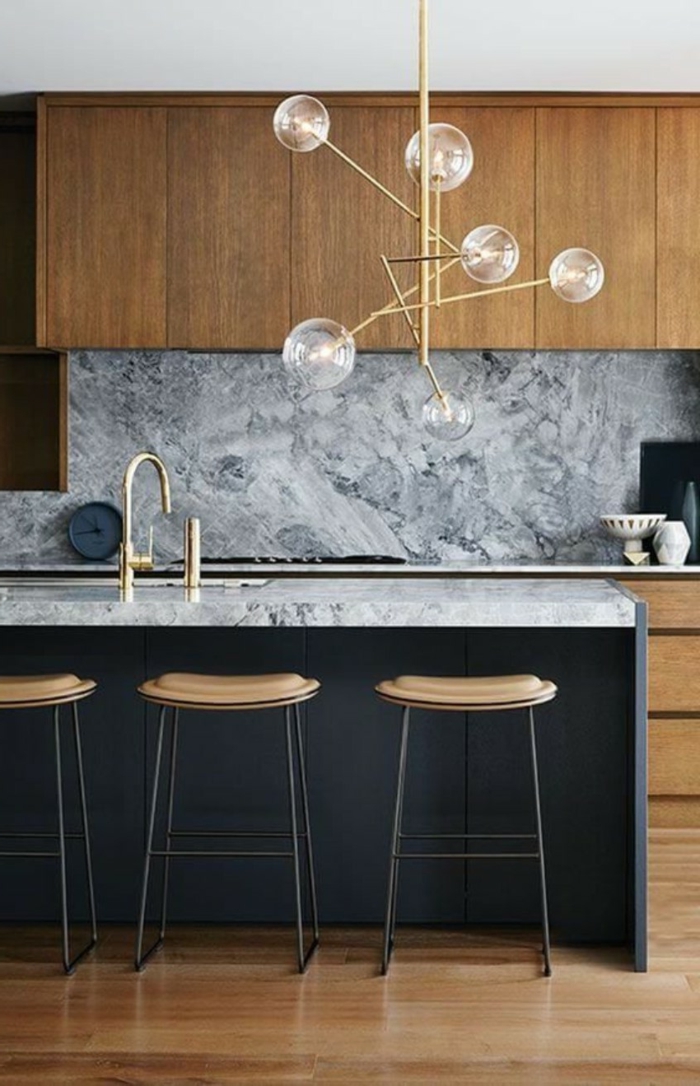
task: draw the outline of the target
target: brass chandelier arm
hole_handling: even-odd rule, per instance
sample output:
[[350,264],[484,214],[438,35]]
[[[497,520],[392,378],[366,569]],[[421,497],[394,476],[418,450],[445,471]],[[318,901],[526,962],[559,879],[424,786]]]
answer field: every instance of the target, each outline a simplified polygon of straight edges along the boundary
[[[331,141],[327,137],[323,138],[319,137],[321,143],[325,146],[395,204],[398,207],[418,222],[420,214],[406,204],[402,200]],[[444,236],[440,236],[440,241],[454,254],[460,253],[460,248]],[[431,234],[434,231],[431,226]]]
[[[421,344],[418,330],[406,308],[404,296],[401,291],[386,256],[382,254],[380,258],[385,272],[390,282],[397,300],[402,308],[403,313],[417,346]],[[435,393],[445,406],[447,404],[446,395],[441,386],[429,360],[423,367],[433,387]]]
[[401,292],[396,279],[390,267],[388,259],[385,255],[381,255],[380,259],[397,301],[405,318],[414,340],[417,346],[419,346],[420,340],[418,330],[406,307],[405,298]]
[[[381,309],[373,312],[369,317],[350,330],[350,334],[354,337],[360,332],[373,323],[382,316],[389,312],[398,312],[392,301]],[[458,256],[449,259],[447,264],[443,267],[443,273],[458,263],[462,259]],[[419,290],[418,285],[415,285],[403,293],[404,300],[409,297],[414,295]],[[414,263],[416,259],[422,259],[413,257],[409,260]],[[394,262],[390,258],[386,258],[389,263]],[[435,275],[430,275],[431,283]]]
[[[485,290],[475,291],[447,297],[442,299],[443,305],[469,299],[482,297],[536,287],[550,283],[549,277],[501,287],[492,288]],[[373,313],[372,318],[403,312],[410,312],[424,308],[423,302],[401,307],[394,306],[386,307]],[[433,300],[428,302],[425,308],[434,307],[437,303]]]

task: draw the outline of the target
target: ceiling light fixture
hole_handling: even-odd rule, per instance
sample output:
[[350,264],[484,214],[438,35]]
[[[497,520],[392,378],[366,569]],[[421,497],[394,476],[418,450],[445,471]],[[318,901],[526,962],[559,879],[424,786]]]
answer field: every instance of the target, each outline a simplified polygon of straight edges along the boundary
[[[464,437],[474,425],[474,409],[469,399],[442,388],[430,360],[431,312],[458,302],[548,284],[562,301],[581,303],[592,299],[604,285],[604,268],[598,257],[585,248],[568,248],[553,258],[547,277],[509,285],[501,285],[515,272],[519,261],[519,244],[505,227],[489,224],[472,228],[457,246],[441,233],[441,196],[465,182],[473,169],[473,151],[467,136],[451,124],[430,123],[428,71],[428,0],[420,0],[419,67],[420,127],[407,144],[405,155],[406,170],[419,187],[419,208],[416,212],[329,140],[330,117],[323,103],[308,95],[296,95],[279,103],[272,126],[279,141],[292,152],[307,153],[325,146],[419,224],[419,254],[399,257],[379,256],[394,299],[350,330],[327,318],[311,318],[292,328],[283,346],[283,364],[306,386],[316,390],[329,390],[351,375],[355,361],[355,336],[375,321],[393,314],[402,314],[417,348],[418,360],[434,389],[423,409],[423,424],[434,437],[452,441]],[[459,262],[468,276],[488,288],[444,296],[441,283],[444,272]],[[391,265],[407,263],[417,266],[417,282],[407,291],[401,290]],[[407,300],[417,295],[418,301]]]

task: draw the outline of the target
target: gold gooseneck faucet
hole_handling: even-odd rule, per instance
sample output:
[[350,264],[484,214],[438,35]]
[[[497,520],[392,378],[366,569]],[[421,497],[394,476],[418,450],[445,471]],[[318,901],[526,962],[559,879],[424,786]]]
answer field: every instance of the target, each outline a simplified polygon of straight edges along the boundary
[[123,521],[123,536],[119,551],[119,585],[121,593],[129,595],[133,592],[134,578],[134,570],[152,570],[154,565],[153,552],[153,528],[150,529],[149,548],[148,553],[135,553],[132,540],[133,521],[132,510],[132,491],[134,477],[139,466],[146,461],[152,463],[158,472],[160,482],[162,509],[163,513],[170,514],[171,508],[170,483],[165,465],[158,455],[152,452],[146,451],[134,456],[128,465],[124,475],[122,487]]

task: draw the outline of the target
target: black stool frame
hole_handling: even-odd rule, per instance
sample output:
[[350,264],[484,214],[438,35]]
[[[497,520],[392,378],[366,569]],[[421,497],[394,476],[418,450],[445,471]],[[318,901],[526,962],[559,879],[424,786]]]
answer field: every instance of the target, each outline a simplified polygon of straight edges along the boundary
[[[303,974],[319,943],[319,925],[308,798],[308,790],[301,729],[299,704],[284,706],[284,713],[290,825],[289,830],[259,832],[218,830],[200,831],[174,830],[172,826],[179,717],[179,708],[172,708],[170,762],[168,780],[165,849],[153,849],[153,843],[167,706],[160,707],[157,744],[148,824],[146,848],[135,954],[135,969],[141,971],[150,957],[164,944],[170,859],[178,857],[279,858],[292,859],[294,874],[298,971]],[[248,838],[291,839],[291,851],[175,850],[170,845],[174,838]],[[164,864],[161,889],[159,936],[147,951],[143,952],[143,943],[151,860],[155,857],[163,858]],[[305,841],[306,863],[313,935],[310,946],[305,951],[304,942],[299,840]],[[295,753],[301,794],[302,830],[298,824],[294,763]]]
[[[62,950],[63,969],[68,976],[74,973],[77,964],[97,943],[96,911],[87,808],[78,707],[76,700],[72,704],[72,725],[79,791],[81,831],[76,833],[65,832],[65,823],[60,726],[60,705],[53,705],[53,722],[56,772],[58,832],[0,833],[0,839],[29,840],[27,839],[58,840],[58,851],[22,851],[16,850],[0,851],[0,857],[50,858],[59,860],[61,906]],[[89,941],[74,957],[70,955],[67,879],[66,845],[67,840],[83,840],[91,935]]]
[[[536,834],[403,834],[402,829],[404,796],[410,716],[410,707],[404,706],[402,713],[402,721],[398,772],[390,859],[381,973],[386,976],[394,946],[397,908],[399,862],[408,859],[458,859],[462,860],[485,859],[536,859],[539,865],[544,975],[548,977],[552,975],[551,964],[547,893],[534,714],[532,705],[528,710],[531,762],[535,804]],[[537,852],[459,852],[402,852],[400,843],[405,840],[482,840],[537,841]]]

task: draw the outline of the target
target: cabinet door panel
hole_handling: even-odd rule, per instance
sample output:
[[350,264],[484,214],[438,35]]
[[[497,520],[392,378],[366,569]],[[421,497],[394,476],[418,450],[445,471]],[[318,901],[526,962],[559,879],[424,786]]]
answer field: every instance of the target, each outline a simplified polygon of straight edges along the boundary
[[31,345],[34,341],[35,310],[34,306],[35,282],[36,135],[32,128],[4,129],[0,122],[0,229],[0,345]]
[[693,719],[661,720],[649,721],[649,795],[700,795],[700,721]]
[[290,156],[273,136],[271,109],[260,107],[176,107],[168,112],[168,342],[171,347],[280,349],[290,326],[290,229],[289,218]]
[[166,111],[161,108],[139,107],[49,107],[47,111],[46,343],[64,347],[165,347]]
[[[469,137],[474,153],[474,167],[468,180],[457,189],[444,194],[441,203],[442,234],[459,247],[468,231],[479,225],[494,224],[504,226],[514,234],[520,247],[520,262],[509,283],[525,281],[534,277],[534,108],[441,108],[438,104],[431,113],[432,121],[449,123],[462,130]],[[439,348],[530,348],[534,346],[534,289],[460,302],[432,311],[433,345]],[[442,294],[446,296],[484,288],[466,275],[460,263],[444,273]]]
[[539,108],[537,112],[536,265],[538,277],[546,277],[552,257],[568,247],[585,247],[596,253],[605,265],[606,281],[600,294],[585,304],[564,303],[546,286],[538,288],[536,306],[537,347],[546,348],[643,348],[655,346],[656,257],[655,198],[655,110],[646,108],[565,108]]
[[[351,329],[393,298],[380,263],[380,254],[402,256],[416,253],[417,233],[415,221],[326,148],[322,147],[311,153],[292,154],[292,305],[293,323],[316,316],[332,318]],[[415,111],[409,107],[348,106],[332,108],[330,136],[333,142],[409,206],[415,208],[418,190],[406,173],[404,162],[405,147],[416,127]],[[414,344],[402,317],[380,318],[357,335],[358,349],[409,347]],[[414,272],[402,269],[396,273],[403,287],[415,281]]]
[[658,139],[658,221],[658,283],[657,302],[658,346],[672,348],[695,348],[700,346],[700,313],[698,285],[698,271],[700,247],[700,219],[697,206],[697,194],[700,187],[700,108],[662,108],[657,111]]
[[700,705],[700,638],[696,636],[671,636],[658,635],[650,637],[648,646],[649,666],[649,712],[696,713]]
[[667,575],[664,579],[652,580],[646,576],[632,579],[626,577],[620,578],[631,590],[648,604],[648,621],[650,630],[666,630],[670,629],[691,630],[700,630],[700,582],[693,580],[671,581]]

